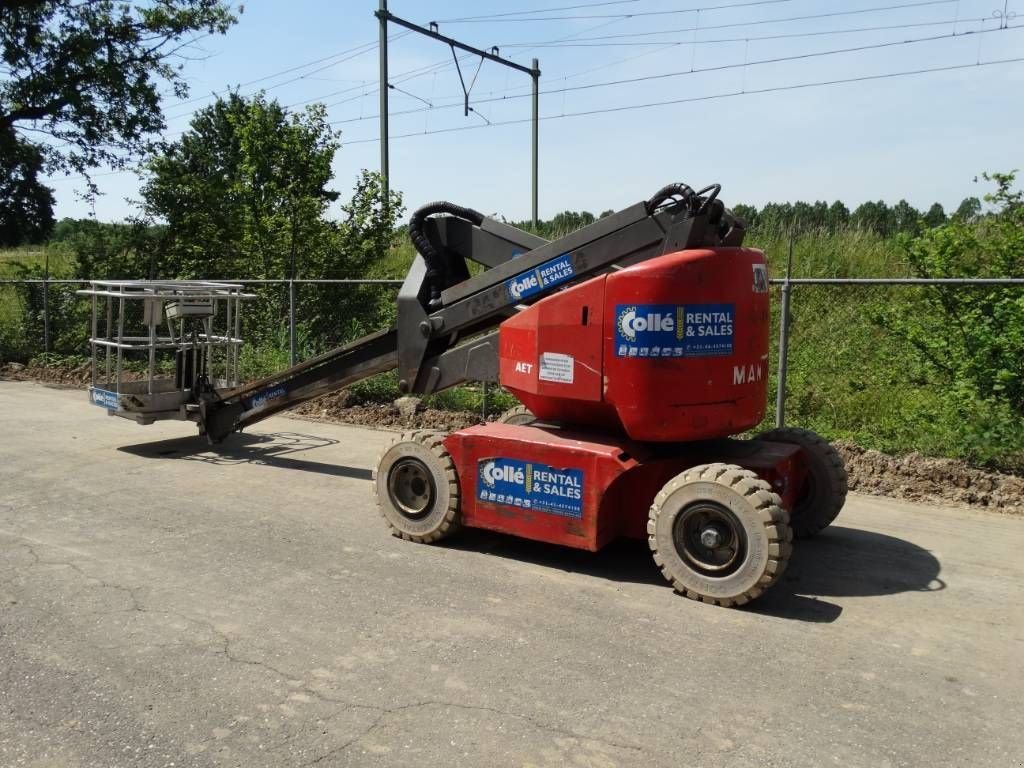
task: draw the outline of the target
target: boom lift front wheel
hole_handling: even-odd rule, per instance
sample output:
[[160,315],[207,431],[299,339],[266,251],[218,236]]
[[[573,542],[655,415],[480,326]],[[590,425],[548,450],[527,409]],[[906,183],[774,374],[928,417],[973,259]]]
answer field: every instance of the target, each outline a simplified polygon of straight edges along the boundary
[[460,497],[457,474],[452,460],[444,446],[445,433],[429,431],[418,431],[403,434],[384,451],[374,474],[374,489],[379,509],[394,535],[415,542],[430,543],[444,538],[457,530],[461,523]]
[[738,466],[717,463],[694,467],[678,475],[663,486],[650,508],[647,528],[649,545],[655,561],[665,577],[678,592],[692,599],[724,606],[742,605],[757,597],[775,582],[785,569],[792,551],[792,536],[787,514],[770,485],[755,474]]

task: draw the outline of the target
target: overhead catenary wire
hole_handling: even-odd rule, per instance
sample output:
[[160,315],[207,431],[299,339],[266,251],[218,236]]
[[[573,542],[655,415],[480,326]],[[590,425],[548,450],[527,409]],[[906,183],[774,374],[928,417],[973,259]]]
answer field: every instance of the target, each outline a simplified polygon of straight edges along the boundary
[[[435,73],[454,66],[451,60],[447,57],[431,64],[424,65],[396,74],[389,79],[392,84],[400,84],[428,74]],[[285,108],[300,106],[320,101],[330,97],[365,89],[365,83],[355,86],[351,86],[307,99],[287,104]],[[328,108],[362,98],[362,93],[353,97],[344,99],[324,105]],[[469,53],[459,58],[460,63],[474,57]]]
[[[907,40],[890,41],[805,53],[717,65],[707,67],[666,72],[594,83],[587,83],[540,91],[540,95],[548,95],[624,85],[631,85],[643,82],[756,66],[804,60],[814,58],[917,44],[987,34],[999,33],[1018,28],[1022,25],[984,30],[970,30]],[[485,99],[477,99],[476,104],[524,98],[530,94],[515,94]],[[330,121],[331,126],[364,120],[379,118],[379,114],[362,117]],[[394,116],[422,112],[423,107],[411,110],[402,110],[391,114]],[[449,109],[458,105],[452,104],[445,104],[431,108],[436,109]]]
[[[755,89],[743,89],[736,91],[626,105],[622,105],[549,115],[541,115],[538,120],[547,121],[647,109],[680,104],[704,102],[732,98],[794,91],[798,90],[874,81],[969,69],[1013,64],[1024,62],[1024,56],[962,64],[925,68],[804,83],[799,83]],[[389,140],[400,139],[522,124],[530,122],[531,118],[519,118],[502,121],[489,122],[485,125],[478,124],[464,125],[390,135]],[[346,146],[380,142],[378,137],[346,140]],[[93,174],[94,177],[109,176],[135,172],[135,169],[123,169],[100,174]]]
[[[556,47],[602,47],[623,46],[659,46],[698,45],[768,41],[882,31],[889,31],[916,28],[945,26],[993,21],[991,17],[973,17],[971,18],[947,19],[938,21],[920,22],[892,25],[881,25],[838,30],[823,30],[737,37],[671,41],[667,40],[620,42],[568,42]],[[557,46],[538,46],[542,47],[555,47]]]
[[[703,24],[687,27],[664,30],[596,36],[591,38],[576,38],[578,42],[616,39],[671,34],[686,32],[700,32],[723,29],[748,27],[796,21],[805,21],[846,16],[860,15],[931,6],[955,4],[959,0],[916,0],[911,3],[893,4],[868,8],[812,14],[710,25]],[[551,44],[543,41],[536,42],[508,42],[500,44],[503,48],[526,47],[541,47]]]
[[[988,21],[987,17],[982,19],[959,19],[930,22],[919,22],[911,24],[864,27],[849,29],[789,33],[757,36],[688,41],[657,41],[649,44],[662,46],[661,51],[682,44],[704,45],[718,43],[791,38],[846,34],[857,32],[880,31],[887,29],[934,26],[955,23],[961,24],[976,21]],[[701,32],[712,29],[742,27],[776,23],[787,21],[844,16],[926,6],[946,5],[957,0],[927,0],[916,2],[893,4],[849,11],[838,11],[820,14],[771,19],[762,19],[754,21],[700,27]],[[360,55],[376,48],[376,42],[351,48],[270,74],[241,84],[243,86],[265,81],[292,72],[303,70],[322,62],[329,61],[358,51]],[[451,59],[447,59],[437,63],[423,66],[392,77],[395,83],[434,72],[435,79],[438,71],[452,67]],[[643,32],[606,35],[591,39],[598,40],[617,39],[653,35],[664,35],[667,31],[658,32]],[[569,87],[545,91],[541,93],[560,93],[564,94],[567,90],[579,90],[585,88],[602,87],[607,84],[600,83]],[[283,83],[276,84],[272,87],[279,87],[295,81],[308,78],[316,72],[332,66],[339,62],[334,62],[311,72],[304,72],[303,75]],[[753,66],[773,60],[764,60],[764,62],[746,61],[742,64],[733,64],[696,71],[710,71],[714,69],[724,69],[742,66]],[[520,45],[534,45],[538,46],[553,45],[556,41],[542,40],[535,43],[504,43],[501,47],[510,47]],[[403,110],[395,115],[421,111],[429,113],[430,109],[459,106],[457,104],[439,105],[435,103],[433,106],[418,110]],[[612,65],[605,64],[600,66],[563,76],[559,79],[566,80],[571,77],[575,77]],[[331,93],[358,91],[366,89],[366,85],[357,85]],[[365,94],[358,94],[351,99],[343,99],[335,104],[365,98]],[[626,61],[655,53],[659,51],[648,51],[642,54],[621,60]],[[820,52],[809,54],[802,54],[799,58],[821,55],[827,55],[834,52]],[[477,99],[475,103],[495,102],[503,99]],[[508,124],[515,121],[491,121],[495,126]],[[660,73],[649,77],[654,78],[674,75],[670,73]],[[698,27],[689,27],[684,29],[668,31],[696,31]],[[108,174],[94,174],[94,176],[114,175],[126,171],[114,171]],[[956,33],[956,37],[976,33],[976,31]],[[176,106],[200,100],[208,97],[200,97],[189,102],[179,102]],[[905,44],[911,41],[896,41],[885,45]],[[303,104],[317,101],[323,96],[298,103]],[[523,94],[503,98],[523,98],[530,94]],[[354,122],[354,120],[338,120],[332,124]],[[623,84],[631,81],[610,81],[610,84]],[[449,131],[454,129],[436,129],[430,133]],[[725,98],[733,93],[712,96],[716,98]],[[410,97],[420,99],[415,93],[406,92]],[[567,113],[565,117],[571,117],[581,113]],[[952,35],[946,35],[928,39],[941,39]],[[366,140],[356,140],[348,143],[362,143]],[[893,73],[892,76],[902,76],[906,73]],[[394,39],[407,33],[401,33],[392,37]],[[379,117],[372,115],[362,119],[369,119]],[[978,62],[978,65],[988,65],[988,62]],[[400,138],[406,135],[423,135],[415,133],[395,137]],[[423,100],[425,104],[430,104],[434,101]],[[515,14],[527,14],[526,10]],[[788,56],[779,60],[790,60]],[[549,115],[542,119],[553,119]],[[1008,25],[1008,29],[1018,25]],[[582,38],[581,43],[590,38]],[[998,30],[983,30],[989,32]],[[839,49],[844,51],[853,49]]]
[[[322,62],[328,62],[317,68],[283,81],[265,87],[259,90],[267,91],[276,89],[297,82],[308,79],[313,75],[366,54],[376,49],[379,45],[375,42],[354,47],[341,52],[261,77],[237,85],[236,88],[244,88],[260,82],[264,82],[288,73],[298,71]],[[169,109],[206,100],[212,96],[217,97],[226,92],[234,92],[230,90],[221,91],[169,105]],[[166,119],[171,120],[193,115],[198,110],[189,110],[175,115],[168,115]],[[411,33],[401,32],[390,37],[389,41],[397,40]]]
[[[890,31],[928,27],[945,26],[972,23],[982,23],[992,21],[990,17],[959,18],[935,21],[817,31],[784,33],[768,35],[721,38],[700,40],[664,41],[637,43],[625,43],[621,45],[643,45],[660,46],[655,50],[617,59],[561,76],[557,79],[564,81],[656,54],[682,45],[700,45],[755,42],[884,31]],[[520,86],[514,86],[480,93],[480,97],[491,96],[497,93],[508,93],[527,90]],[[581,47],[590,47],[596,44],[580,44]],[[447,97],[454,101],[459,97]],[[521,98],[517,95],[509,98]],[[327,106],[334,106],[339,102]]]
[[[433,74],[435,78],[438,73],[459,65],[473,58],[472,53],[457,57],[454,61],[446,57],[436,62],[397,74],[388,79],[394,84],[403,83],[428,75]],[[365,89],[364,85],[349,87],[284,106],[289,107],[299,106],[319,101],[328,97]],[[545,41],[551,43],[561,42],[572,39],[578,35],[609,26],[616,22],[612,21],[592,26],[567,36]],[[327,109],[364,98],[365,93],[360,93],[353,96],[325,104]],[[519,85],[511,88],[506,88],[501,91],[490,91],[485,93],[489,95],[498,92],[506,92],[520,89]],[[517,56],[523,56],[529,51],[521,51]],[[459,101],[464,101],[465,97],[461,97]]]
[[504,17],[500,14],[487,17],[464,17],[460,19],[454,19],[444,20],[443,23],[487,23],[510,22],[527,22],[561,20],[627,19],[695,13],[789,3],[797,0],[741,0],[740,2],[678,9],[611,14],[583,14],[556,16],[526,16],[519,18]]
[[[245,87],[277,77],[331,60],[365,48],[374,49],[377,45],[376,41],[372,41],[307,62],[274,72],[246,82],[238,84],[238,88]],[[167,105],[171,109],[204,100],[209,96],[201,96]]]
[[[744,90],[627,105],[614,106],[559,114],[539,116],[541,121],[553,120],[645,109],[678,104],[702,102],[722,99],[831,86],[896,78],[1024,62],[1024,56],[964,64],[952,65],[853,77]],[[425,131],[391,135],[388,139],[397,139],[519,124],[530,122],[530,117],[494,122],[489,126],[472,124]],[[347,145],[378,142],[380,138],[367,138],[346,141]]]
[[568,10],[616,5],[626,5],[636,3],[642,0],[601,0],[597,2],[585,3],[567,6],[540,8],[491,14],[435,20],[439,24],[482,20],[536,13],[554,12]]

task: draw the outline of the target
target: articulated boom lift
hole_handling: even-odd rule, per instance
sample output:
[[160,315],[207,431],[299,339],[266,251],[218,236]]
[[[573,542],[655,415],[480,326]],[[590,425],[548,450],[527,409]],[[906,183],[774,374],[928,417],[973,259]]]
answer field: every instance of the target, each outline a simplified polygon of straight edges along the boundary
[[[379,509],[395,535],[417,542],[435,542],[466,525],[594,551],[617,537],[646,538],[659,569],[681,594],[721,605],[746,604],[777,580],[790,558],[793,536],[813,536],[833,521],[844,503],[847,485],[841,459],[823,439],[803,429],[777,429],[750,439],[729,438],[757,427],[764,417],[767,395],[770,315],[767,270],[763,252],[743,247],[744,226],[718,201],[718,184],[698,191],[673,183],[652,197],[552,242],[450,203],[431,204],[414,213],[408,229],[418,254],[398,295],[398,324],[254,383],[221,390],[196,379],[184,411],[214,443],[258,420],[371,375],[397,368],[403,393],[431,393],[468,380],[498,382],[524,403],[501,420],[446,434],[424,430],[403,435],[381,456],[374,480]],[[485,268],[472,276],[469,261]]]

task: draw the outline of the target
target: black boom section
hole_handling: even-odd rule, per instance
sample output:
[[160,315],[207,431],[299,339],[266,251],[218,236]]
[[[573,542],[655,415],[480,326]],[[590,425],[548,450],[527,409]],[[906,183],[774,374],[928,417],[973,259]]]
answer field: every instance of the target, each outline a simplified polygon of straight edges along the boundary
[[397,333],[394,328],[372,334],[251,384],[224,393],[220,399],[207,401],[200,405],[206,434],[212,442],[220,442],[227,434],[318,396],[341,388],[373,375],[393,369],[397,363]]

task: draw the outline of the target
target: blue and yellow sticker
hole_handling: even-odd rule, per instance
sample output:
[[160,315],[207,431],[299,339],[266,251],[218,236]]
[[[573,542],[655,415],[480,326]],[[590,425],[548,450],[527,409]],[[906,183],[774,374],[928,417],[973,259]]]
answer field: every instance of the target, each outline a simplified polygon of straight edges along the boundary
[[546,289],[565,282],[575,277],[575,270],[570,255],[566,253],[548,261],[531,270],[519,274],[505,282],[506,293],[510,301],[519,301],[532,296]]
[[578,519],[582,518],[582,495],[584,476],[583,470],[574,468],[558,469],[544,464],[505,458],[489,458],[478,461],[477,486],[477,497],[480,501],[505,505]]
[[615,325],[615,353],[616,357],[669,358],[716,356],[727,356],[733,353],[735,318],[735,306],[730,303],[710,304],[621,304],[616,306]]

